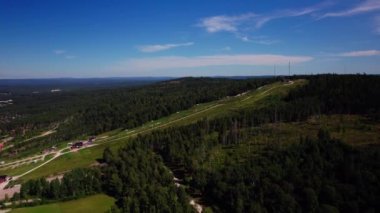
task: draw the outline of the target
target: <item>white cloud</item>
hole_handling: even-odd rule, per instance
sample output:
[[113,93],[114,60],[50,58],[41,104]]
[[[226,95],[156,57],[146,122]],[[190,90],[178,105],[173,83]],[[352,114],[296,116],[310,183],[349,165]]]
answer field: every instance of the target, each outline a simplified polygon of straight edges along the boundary
[[223,31],[232,32],[237,32],[238,30],[238,26],[247,21],[248,21],[257,16],[256,14],[252,13],[246,13],[248,14],[244,14],[236,16],[227,16],[223,15],[204,18],[202,19],[198,25],[199,27],[203,27],[206,31],[210,33],[214,33]]
[[344,17],[362,14],[371,12],[375,11],[380,10],[380,0],[365,0],[367,1],[363,1],[359,4],[351,8],[344,10],[336,12],[333,12],[327,13],[321,16],[320,18],[335,17]]
[[247,54],[245,55],[216,55],[204,56],[188,57],[170,56],[166,57],[144,58],[135,58],[129,59],[119,64],[116,69],[121,70],[127,69],[131,71],[145,71],[160,70],[180,68],[192,68],[196,67],[219,66],[237,65],[250,66],[263,66],[276,64],[281,65],[286,65],[289,61],[293,64],[301,63],[313,60],[313,58],[308,56],[288,56],[284,55],[262,54]]
[[376,56],[380,55],[380,51],[378,50],[364,50],[362,51],[356,51],[346,52],[338,54],[338,56],[347,57],[363,57]]
[[141,52],[150,53],[167,50],[170,49],[180,47],[190,46],[194,45],[194,42],[187,42],[187,43],[169,44],[165,44],[147,45],[143,45],[136,48]]
[[60,49],[52,51],[55,52],[53,53],[57,55],[61,55],[67,52],[65,51],[67,50],[61,50]]

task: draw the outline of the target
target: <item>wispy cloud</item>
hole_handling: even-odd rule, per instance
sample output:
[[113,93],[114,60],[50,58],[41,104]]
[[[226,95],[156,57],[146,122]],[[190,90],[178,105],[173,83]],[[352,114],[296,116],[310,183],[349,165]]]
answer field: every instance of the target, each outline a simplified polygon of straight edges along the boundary
[[241,31],[240,27],[247,28],[253,24],[256,28],[260,28],[270,21],[277,19],[291,17],[296,17],[300,16],[309,15],[321,9],[326,6],[326,2],[322,4],[320,4],[310,7],[304,8],[297,10],[282,10],[268,14],[263,14],[247,13],[239,15],[233,16],[222,15],[203,18],[197,26],[204,28],[207,32],[212,33],[220,32],[224,31],[231,32],[236,32]]
[[338,54],[338,56],[345,57],[365,57],[374,56],[378,56],[380,55],[380,51],[378,50],[364,50],[360,51],[356,51],[346,52]]
[[246,55],[216,55],[204,56],[188,57],[170,56],[166,57],[144,58],[135,58],[129,59],[119,64],[117,67],[118,70],[122,70],[127,69],[131,71],[148,71],[159,70],[172,69],[201,67],[214,66],[240,65],[251,66],[264,66],[268,65],[272,66],[274,64],[282,65],[286,64],[290,61],[294,64],[301,63],[313,60],[313,57],[305,56],[290,56],[284,55],[262,54],[248,54]]
[[203,27],[207,32],[212,33],[220,32],[224,31],[231,32],[237,32],[239,26],[248,21],[252,20],[252,18],[257,17],[257,15],[253,13],[248,13],[244,14],[235,16],[230,16],[222,15],[203,18],[198,25],[199,27]]
[[57,50],[53,50],[53,53],[60,56],[61,57],[65,58],[66,59],[72,59],[76,58],[76,56],[67,54],[69,53],[69,52],[65,50],[59,49],[55,49]]
[[194,45],[194,42],[189,42],[185,43],[169,44],[164,44],[146,45],[138,46],[137,49],[142,52],[149,53],[157,52],[166,50],[179,47],[191,46]]
[[298,9],[297,9],[280,10],[271,14],[259,16],[259,17],[256,21],[256,28],[260,28],[262,27],[269,22],[278,19],[296,17],[304,16],[308,15],[312,15],[321,10],[333,4],[331,1],[326,1],[309,7]]
[[197,25],[197,26],[202,28],[209,33],[226,32],[233,33],[236,37],[242,41],[249,42],[253,42],[266,45],[275,43],[279,42],[276,40],[251,38],[247,35],[249,31],[256,30],[262,27],[271,21],[278,19],[303,16],[307,15],[311,15],[320,10],[332,4],[330,1],[325,1],[325,2],[305,8],[288,10],[283,10],[275,11],[271,13],[267,14],[259,14],[251,12],[238,15],[231,16],[225,15],[221,15],[202,18]]
[[66,53],[66,50],[62,50],[59,49],[55,50],[52,52],[57,55],[61,55]]
[[265,36],[257,36],[251,37],[247,35],[244,35],[236,34],[236,37],[240,39],[241,41],[255,43],[265,45],[270,45],[275,44],[281,41],[278,40],[272,39],[270,39]]
[[376,11],[380,10],[380,0],[364,0],[366,1],[361,1],[361,3],[345,10],[343,10],[335,12],[331,12],[323,14],[320,18],[321,19],[329,17],[344,17],[357,15],[367,13]]

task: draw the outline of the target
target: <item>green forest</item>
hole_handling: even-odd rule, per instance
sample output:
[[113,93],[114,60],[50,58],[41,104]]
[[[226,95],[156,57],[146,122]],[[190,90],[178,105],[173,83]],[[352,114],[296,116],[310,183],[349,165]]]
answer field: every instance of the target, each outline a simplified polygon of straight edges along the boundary
[[[379,76],[355,75],[319,75],[306,77],[308,83],[300,88],[293,90],[283,98],[277,97],[263,101],[267,104],[254,108],[245,108],[230,114],[203,120],[191,124],[159,130],[137,136],[129,140],[125,146],[117,150],[105,149],[101,161],[101,167],[81,170],[74,170],[65,174],[62,181],[31,180],[23,184],[21,192],[16,199],[38,197],[44,202],[70,199],[100,192],[104,192],[117,200],[109,212],[195,212],[188,200],[195,197],[205,207],[204,212],[373,212],[380,211],[380,149],[378,144],[359,146],[353,146],[332,137],[327,129],[320,128],[316,139],[301,133],[297,142],[290,144],[283,143],[284,138],[279,137],[277,143],[268,143],[257,141],[258,133],[252,130],[268,123],[278,123],[301,122],[313,116],[336,114],[354,114],[364,116],[374,122],[380,122],[380,80]],[[143,95],[131,99],[131,103],[142,107],[124,115],[118,113],[127,112],[131,104],[121,104],[124,96],[105,96],[101,105],[95,105],[81,112],[84,124],[88,121],[98,121],[97,125],[78,130],[94,133],[112,129],[121,126],[128,128],[141,123],[198,103],[240,93],[248,89],[258,88],[264,84],[278,79],[245,80],[237,83],[232,81],[210,84],[207,79],[187,79],[190,83],[184,84],[170,95],[162,91],[178,83],[166,82],[151,86],[161,88],[153,91],[142,90]],[[98,112],[107,112],[110,119],[103,122],[101,118],[106,115]],[[154,99],[144,98],[148,92],[153,93]],[[174,178],[181,180],[181,187],[175,184]],[[237,150],[240,146],[247,151],[243,154]],[[200,86],[191,89],[191,82]],[[69,187],[80,184],[74,190]],[[143,117],[135,118],[143,113]]]
[[[32,152],[55,145],[63,141],[96,134],[120,128],[127,129],[139,126],[146,122],[166,116],[181,110],[187,109],[196,104],[217,100],[226,96],[232,96],[261,86],[275,81],[277,79],[266,78],[238,80],[211,78],[184,78],[166,81],[146,86],[108,89],[91,91],[77,91],[59,94],[55,96],[44,94],[37,96],[23,95],[20,100],[16,99],[16,104],[0,112],[0,117],[15,117],[16,119],[9,122],[0,122],[0,132],[13,132],[16,138],[21,137],[13,146],[5,152],[0,153],[3,157],[13,153]],[[53,128],[57,126],[56,133],[45,137],[22,143],[23,138],[30,137],[32,133]]]

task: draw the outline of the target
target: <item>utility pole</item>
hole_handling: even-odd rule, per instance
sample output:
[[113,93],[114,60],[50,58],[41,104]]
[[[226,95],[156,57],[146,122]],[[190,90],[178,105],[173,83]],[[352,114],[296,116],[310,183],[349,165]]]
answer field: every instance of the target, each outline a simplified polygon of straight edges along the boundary
[[289,60],[288,68],[288,72],[289,78],[291,73],[290,68],[290,62]]

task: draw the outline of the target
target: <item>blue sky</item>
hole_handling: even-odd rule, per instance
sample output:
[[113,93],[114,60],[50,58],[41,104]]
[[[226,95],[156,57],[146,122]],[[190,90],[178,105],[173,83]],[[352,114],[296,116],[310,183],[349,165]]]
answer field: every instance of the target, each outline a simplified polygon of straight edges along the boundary
[[143,0],[130,1],[112,0],[0,0],[0,78],[96,77],[147,76],[204,76],[227,75],[264,75],[273,74],[274,65],[278,74],[287,74],[290,60],[292,74],[302,74],[334,72],[339,73],[359,73],[380,74],[380,0],[328,0],[324,1],[308,0],[303,1],[263,0],[190,0],[186,1],[170,0],[151,1]]

